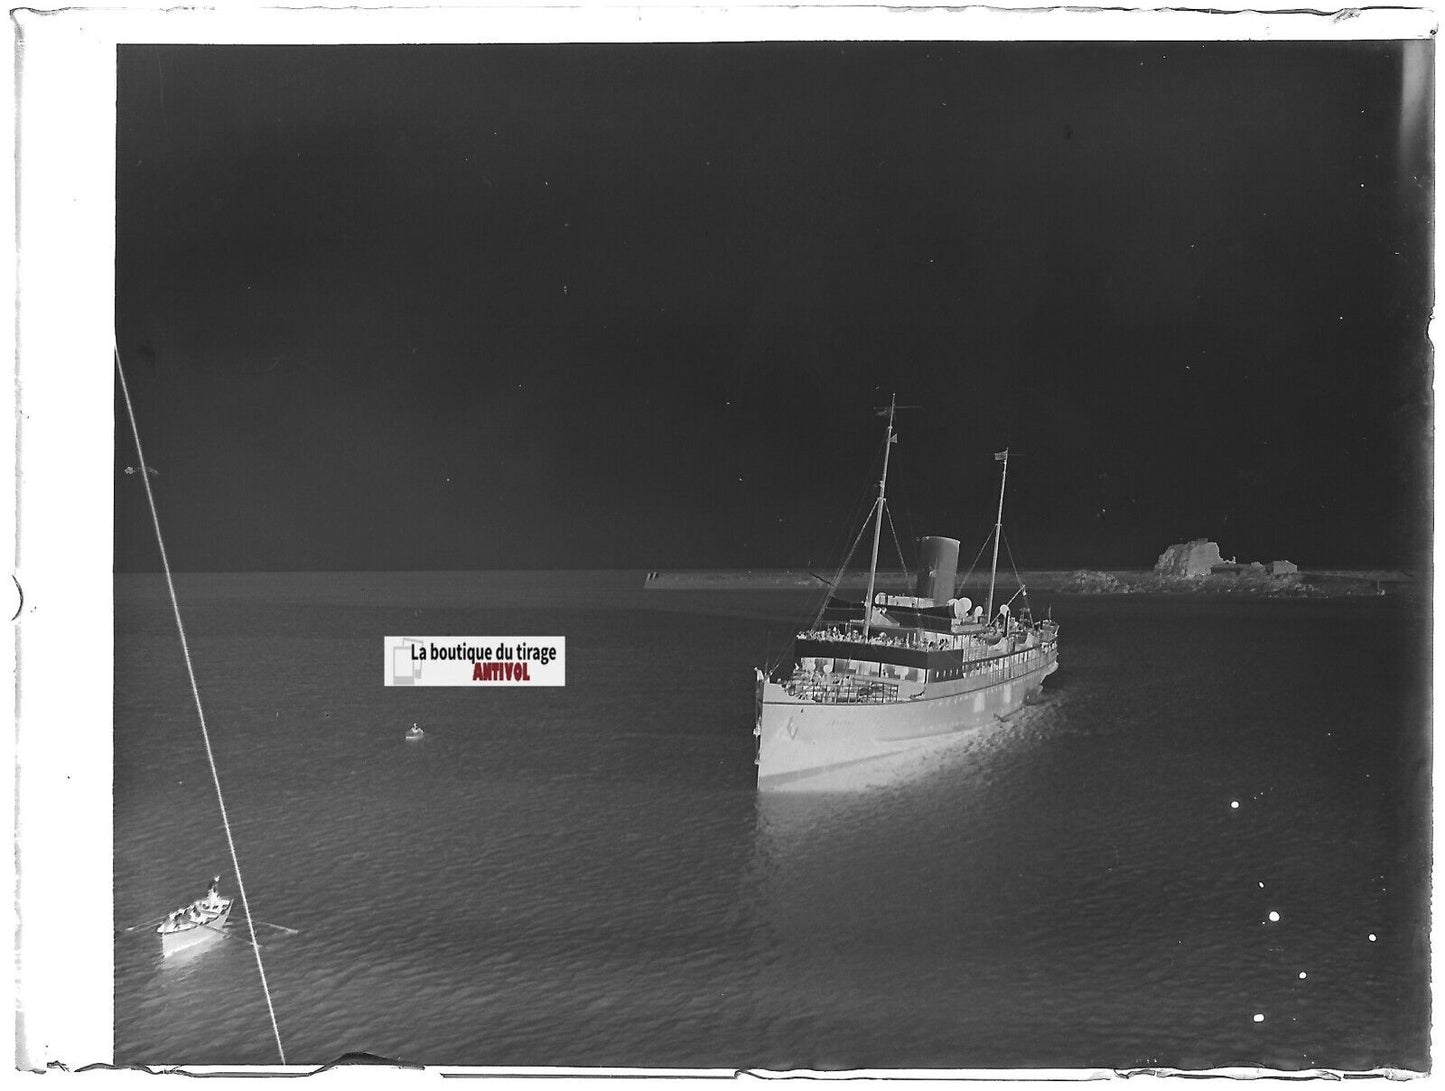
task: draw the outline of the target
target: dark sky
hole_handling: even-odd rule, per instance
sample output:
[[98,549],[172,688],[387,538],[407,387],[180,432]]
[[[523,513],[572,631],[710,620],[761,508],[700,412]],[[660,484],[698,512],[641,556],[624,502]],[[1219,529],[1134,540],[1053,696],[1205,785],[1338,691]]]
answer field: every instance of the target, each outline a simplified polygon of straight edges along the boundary
[[[186,570],[824,566],[837,560],[876,472],[882,424],[870,411],[895,391],[905,404],[892,497],[901,536],[951,534],[970,557],[993,523],[998,447],[1012,446],[1007,534],[1020,565],[1147,567],[1169,542],[1207,535],[1240,560],[1288,558],[1304,566],[1417,564],[1428,541],[1433,43],[1216,43],[1179,44],[913,43],[592,46],[119,47],[117,325],[175,568]],[[155,568],[156,555],[123,416],[117,430],[116,567]]]

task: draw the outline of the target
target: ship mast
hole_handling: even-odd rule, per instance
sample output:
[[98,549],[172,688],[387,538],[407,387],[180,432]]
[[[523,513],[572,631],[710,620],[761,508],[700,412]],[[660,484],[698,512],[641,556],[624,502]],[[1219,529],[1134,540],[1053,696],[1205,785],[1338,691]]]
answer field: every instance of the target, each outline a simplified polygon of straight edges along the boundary
[[876,516],[868,585],[864,606],[863,638],[867,638],[870,631],[878,556],[880,543],[885,491],[889,457],[894,439],[893,426],[896,409],[896,392],[891,396],[888,411],[888,422],[882,473],[879,484],[879,492],[876,504]]
[[1009,452],[1006,447],[1002,452],[995,452],[995,459],[1003,462],[997,519],[994,534],[994,541],[987,610],[986,616],[991,626],[993,619],[993,608],[998,555],[1001,536],[1002,514]]

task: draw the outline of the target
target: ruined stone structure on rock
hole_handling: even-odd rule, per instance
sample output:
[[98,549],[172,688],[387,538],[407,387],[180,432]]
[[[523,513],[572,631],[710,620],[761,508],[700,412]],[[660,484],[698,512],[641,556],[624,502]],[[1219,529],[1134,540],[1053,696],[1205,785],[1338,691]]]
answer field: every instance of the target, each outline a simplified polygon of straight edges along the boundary
[[1177,578],[1199,578],[1209,576],[1214,566],[1224,563],[1216,543],[1203,539],[1197,539],[1190,542],[1173,544],[1161,554],[1155,566],[1155,571],[1158,575]]
[[1197,579],[1212,576],[1234,579],[1251,577],[1259,579],[1296,575],[1299,567],[1286,560],[1277,560],[1266,564],[1257,561],[1240,562],[1233,558],[1223,559],[1216,543],[1202,538],[1185,543],[1177,543],[1170,546],[1160,555],[1155,566],[1155,575],[1170,579]]

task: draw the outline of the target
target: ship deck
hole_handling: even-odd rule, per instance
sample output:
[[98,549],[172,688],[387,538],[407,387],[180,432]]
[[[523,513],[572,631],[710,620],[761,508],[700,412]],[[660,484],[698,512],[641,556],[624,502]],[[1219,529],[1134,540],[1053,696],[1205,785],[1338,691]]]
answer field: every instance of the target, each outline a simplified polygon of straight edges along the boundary
[[776,700],[837,704],[883,704],[964,693],[1027,675],[1056,656],[1057,627],[1049,623],[1007,637],[990,637],[981,626],[948,635],[928,630],[887,630],[864,638],[860,632],[814,631],[800,633],[795,643],[794,667],[789,676],[777,681]]

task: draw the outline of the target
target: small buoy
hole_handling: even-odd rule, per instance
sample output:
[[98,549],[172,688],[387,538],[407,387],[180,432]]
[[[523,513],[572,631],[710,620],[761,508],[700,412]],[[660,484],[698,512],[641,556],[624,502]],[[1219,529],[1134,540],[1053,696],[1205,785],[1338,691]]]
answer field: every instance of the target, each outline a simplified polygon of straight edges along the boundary
[[1280,914],[1276,911],[1271,910],[1268,915],[1268,919],[1272,922],[1278,922],[1280,919]]
[[1265,1017],[1263,1013],[1255,1013],[1253,1016],[1253,1021],[1256,1023],[1260,1023],[1264,1021]]

